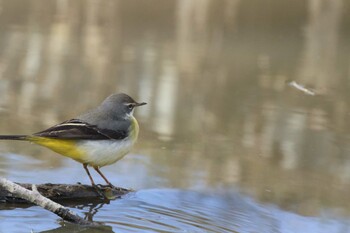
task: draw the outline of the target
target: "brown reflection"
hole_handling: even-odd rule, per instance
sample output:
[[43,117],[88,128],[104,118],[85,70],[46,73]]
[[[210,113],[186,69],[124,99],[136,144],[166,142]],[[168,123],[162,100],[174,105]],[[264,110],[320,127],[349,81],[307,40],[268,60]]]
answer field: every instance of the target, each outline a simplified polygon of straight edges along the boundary
[[[142,130],[138,151],[148,155],[151,162],[145,166],[148,173],[166,180],[165,185],[173,187],[210,189],[238,187],[256,197],[305,214],[315,214],[323,208],[340,208],[349,213],[350,207],[346,197],[349,190],[350,175],[347,136],[350,131],[348,108],[348,83],[349,45],[338,41],[348,41],[350,35],[340,30],[350,22],[342,7],[349,7],[349,3],[339,0],[282,1],[274,0],[266,4],[259,1],[190,0],[168,1],[157,0],[141,1],[38,1],[2,0],[1,4],[0,27],[2,32],[0,36],[0,133],[30,133],[67,119],[97,104],[109,94],[118,91],[127,93],[150,104],[138,112]],[[59,167],[64,159],[47,151],[17,143],[3,142],[0,149],[3,153],[9,151],[30,155],[44,161],[45,165]],[[315,88],[316,96],[307,96],[287,86],[288,79]],[[1,168],[6,174],[6,165]]]

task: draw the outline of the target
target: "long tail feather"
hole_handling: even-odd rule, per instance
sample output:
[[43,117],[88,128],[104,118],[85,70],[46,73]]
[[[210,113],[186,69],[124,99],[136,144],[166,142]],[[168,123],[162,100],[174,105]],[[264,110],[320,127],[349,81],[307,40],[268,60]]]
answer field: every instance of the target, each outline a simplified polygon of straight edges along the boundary
[[29,137],[27,135],[0,135],[0,140],[25,140]]

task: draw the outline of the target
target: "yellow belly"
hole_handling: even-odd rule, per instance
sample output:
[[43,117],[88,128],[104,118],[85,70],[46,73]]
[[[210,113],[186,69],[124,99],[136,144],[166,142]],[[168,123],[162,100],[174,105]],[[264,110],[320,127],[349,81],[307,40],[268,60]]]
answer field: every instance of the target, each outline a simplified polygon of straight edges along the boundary
[[39,145],[44,146],[64,156],[69,157],[75,160],[83,163],[84,161],[85,154],[83,150],[79,149],[76,145],[76,144],[73,140],[53,139],[54,138],[37,137],[33,136],[28,139],[29,141]]

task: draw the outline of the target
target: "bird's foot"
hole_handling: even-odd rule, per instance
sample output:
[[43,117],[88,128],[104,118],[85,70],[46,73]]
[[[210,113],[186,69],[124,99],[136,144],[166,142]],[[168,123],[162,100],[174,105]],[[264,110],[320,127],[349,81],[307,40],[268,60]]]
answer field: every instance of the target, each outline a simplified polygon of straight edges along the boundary
[[107,200],[109,199],[106,195],[102,186],[99,184],[95,185],[97,184],[93,184],[93,186],[96,191],[100,197],[102,199]]
[[112,184],[109,182],[108,185],[110,188],[115,189],[117,188]]

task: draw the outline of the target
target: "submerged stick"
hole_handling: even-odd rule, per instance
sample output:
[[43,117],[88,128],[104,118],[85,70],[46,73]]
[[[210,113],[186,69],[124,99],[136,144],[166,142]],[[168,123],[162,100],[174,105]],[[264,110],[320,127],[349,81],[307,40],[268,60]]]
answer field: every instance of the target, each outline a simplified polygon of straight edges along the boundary
[[[120,197],[131,191],[131,190],[120,188],[111,188],[107,185],[103,185],[99,186],[99,192],[96,191],[96,188],[89,185],[75,184],[41,184],[35,185],[40,193],[40,194],[56,202],[63,203],[67,203],[75,205],[77,204],[98,203],[104,203],[107,201],[105,199],[101,199],[101,192],[109,199],[115,199]],[[14,196],[8,191],[0,187],[0,202],[7,203],[15,204],[28,203],[28,201],[18,197]],[[21,183],[16,183],[19,185],[27,189],[31,190],[33,184]]]
[[80,217],[75,213],[67,208],[59,204],[54,202],[47,198],[41,195],[34,186],[31,188],[35,189],[31,191],[20,186],[4,178],[0,178],[0,187],[6,190],[16,196],[26,200],[44,208],[57,215],[63,219],[67,221],[83,225],[94,225],[94,223],[87,221]]
[[4,178],[0,178],[0,187],[6,190],[15,196],[24,199],[28,201],[44,208],[57,215],[63,219],[70,222],[82,225],[91,225],[89,226],[99,225],[96,223],[87,221],[69,209],[45,197],[40,194],[35,186],[32,186],[32,191],[22,187],[21,186],[10,181]]

